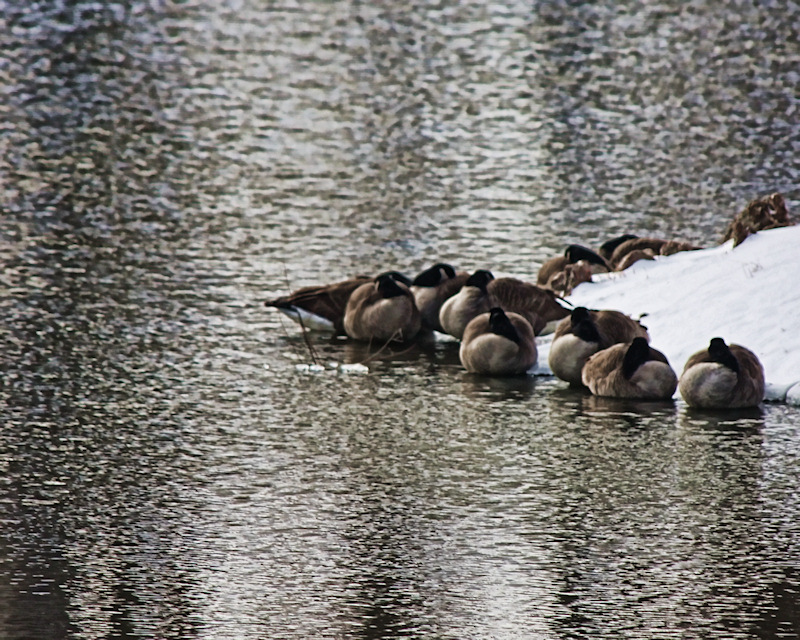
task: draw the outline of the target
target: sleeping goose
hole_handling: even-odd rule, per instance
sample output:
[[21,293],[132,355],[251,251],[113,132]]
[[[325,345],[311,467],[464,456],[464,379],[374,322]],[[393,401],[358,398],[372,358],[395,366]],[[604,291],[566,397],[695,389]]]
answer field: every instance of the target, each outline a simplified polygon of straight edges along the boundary
[[[578,244],[571,244],[566,249],[563,255],[552,258],[546,261],[540,268],[537,275],[537,285],[549,288],[564,294],[568,293],[561,281],[572,281],[572,286],[577,284],[575,274],[580,274],[580,278],[586,278],[578,281],[589,281],[593,273],[609,272],[611,269],[606,260],[592,250]],[[585,269],[576,268],[576,264]]]
[[[369,276],[359,275],[349,279],[329,284],[303,287],[288,295],[264,302],[265,306],[275,308],[308,330],[332,332],[337,335],[345,335],[343,320],[347,303],[351,295],[357,288],[373,279]],[[389,271],[385,273],[405,285],[410,285],[410,280],[400,272]]]
[[764,399],[765,389],[765,380],[763,367],[755,354],[746,348],[735,344],[727,345],[722,338],[716,337],[710,341],[708,349],[696,352],[688,360],[679,381],[679,391],[684,400],[692,407],[712,409],[755,407]]
[[459,354],[461,362],[468,372],[492,376],[507,376],[523,374],[537,362],[537,349],[533,330],[527,320],[522,316],[513,312],[506,313],[500,307],[494,307],[487,313],[480,314],[471,320],[465,328]]
[[359,286],[351,295],[346,306],[343,323],[346,334],[356,340],[384,343],[392,341],[407,342],[413,339],[421,329],[421,318],[412,294],[408,286],[389,274],[381,274],[373,280]]
[[310,330],[327,331],[340,335],[345,335],[343,323],[344,314],[347,303],[353,291],[363,284],[372,281],[369,276],[357,276],[356,277],[331,284],[303,287],[288,295],[265,302],[266,306],[276,308],[296,322],[300,323],[303,327]]
[[616,343],[632,341],[636,336],[650,340],[646,329],[640,323],[621,312],[613,310],[589,310],[584,307],[576,307],[571,313],[570,317],[561,321],[555,331],[548,358],[549,365],[555,376],[578,387],[582,384],[581,371],[585,362],[591,355]]
[[624,234],[608,240],[601,244],[598,250],[599,255],[604,258],[608,263],[611,260],[613,253],[618,246],[627,241],[638,238],[638,236],[633,234]]
[[421,315],[423,328],[445,333],[439,321],[439,312],[444,302],[457,293],[468,279],[468,273],[457,273],[450,264],[438,263],[419,274],[412,282],[410,288]]
[[683,251],[697,250],[703,248],[687,242],[647,237],[633,237],[621,243],[615,247],[608,261],[612,268],[617,271],[625,270],[639,259],[647,259],[659,255],[670,255]]
[[597,352],[588,358],[582,369],[582,382],[594,395],[621,398],[632,398],[646,400],[668,400],[674,395],[678,381],[676,375],[663,353],[649,346],[646,337],[635,337],[631,343],[619,343]]
[[569,315],[569,311],[560,305],[556,296],[553,292],[514,278],[507,277],[495,278],[491,272],[486,270],[478,270],[469,277],[459,292],[447,300],[442,306],[439,317],[441,325],[445,332],[459,339],[463,336],[464,329],[470,320],[494,307],[520,314],[529,322],[537,335],[544,329],[548,322],[561,319]]

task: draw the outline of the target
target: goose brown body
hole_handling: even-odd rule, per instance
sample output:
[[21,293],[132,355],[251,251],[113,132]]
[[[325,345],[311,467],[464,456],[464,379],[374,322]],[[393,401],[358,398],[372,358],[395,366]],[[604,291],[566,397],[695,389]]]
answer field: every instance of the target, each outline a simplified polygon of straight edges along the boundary
[[627,268],[640,259],[651,259],[658,255],[670,255],[683,251],[697,250],[703,248],[687,242],[649,237],[634,237],[619,244],[613,251],[609,259],[609,263],[614,270],[621,271]]
[[338,335],[345,335],[344,324],[344,317],[347,303],[352,293],[360,286],[373,280],[368,276],[356,276],[356,277],[329,284],[303,287],[286,296],[281,297],[265,302],[266,306],[275,308],[302,325],[307,329],[331,331]]
[[632,398],[646,400],[666,400],[672,398],[677,387],[678,379],[664,354],[649,346],[645,338],[639,337],[628,343],[615,344],[590,356],[582,368],[582,382],[594,395],[621,398]]
[[347,335],[355,340],[384,343],[392,341],[406,342],[414,339],[421,329],[421,317],[414,301],[414,297],[407,286],[388,275],[382,275],[373,280],[361,285],[352,293],[346,307],[343,324]]
[[424,271],[415,278],[410,288],[421,315],[423,328],[445,333],[439,319],[439,314],[442,306],[449,298],[458,293],[470,275],[463,272],[458,272],[450,265],[439,263]]
[[740,345],[734,344],[726,345],[722,338],[713,338],[707,349],[696,352],[689,358],[679,379],[679,391],[684,400],[692,407],[708,409],[743,408],[757,406],[765,397],[765,380],[763,367],[757,356],[750,350]]
[[537,285],[567,295],[573,287],[582,282],[590,281],[593,274],[607,272],[611,270],[606,260],[592,250],[582,246],[573,244],[568,246],[563,255],[552,258],[546,261],[540,268],[537,275]]
[[496,307],[488,312],[478,315],[469,322],[464,332],[459,354],[462,364],[468,372],[492,376],[522,375],[537,362],[537,350],[533,329],[524,317],[513,312],[506,312]]
[[537,336],[549,322],[569,316],[569,311],[561,306],[553,292],[515,278],[494,278],[490,272],[481,270],[471,275],[460,291],[445,302],[441,309],[439,318],[441,325],[445,332],[461,340],[467,324],[475,317],[495,307],[522,315],[529,323]]
[[562,306],[553,292],[524,281],[508,277],[503,277],[491,281],[487,288],[492,300],[493,306],[498,306],[507,311],[518,313],[527,319],[538,336],[548,323],[564,318],[570,314],[569,310]]
[[614,251],[616,248],[626,241],[638,238],[635,234],[626,233],[610,239],[602,243],[598,249],[598,254],[604,258],[608,262],[610,261]]
[[642,337],[649,341],[647,330],[639,322],[616,310],[589,310],[583,307],[576,307],[568,318],[563,319],[556,328],[548,357],[549,366],[555,375],[573,385],[579,386],[583,384],[581,374],[583,366],[591,355],[616,343],[630,342],[637,337]]

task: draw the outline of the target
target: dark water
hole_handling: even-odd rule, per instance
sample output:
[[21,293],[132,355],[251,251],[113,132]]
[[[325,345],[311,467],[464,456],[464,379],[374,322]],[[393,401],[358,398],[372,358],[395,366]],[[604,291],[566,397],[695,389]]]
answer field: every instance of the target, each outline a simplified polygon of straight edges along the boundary
[[798,204],[800,9],[783,3],[371,2],[0,2],[0,363],[0,638],[771,638],[800,636],[800,411],[780,404],[730,416],[690,413],[682,403],[639,405],[593,399],[544,377],[495,382],[463,373],[453,343],[443,342],[370,360],[367,374],[336,367],[370,357],[359,345],[317,338],[318,371],[296,327],[263,307],[263,300],[292,288],[391,267],[414,272],[440,259],[531,278],[540,262],[571,240],[589,243],[629,229],[713,245],[730,217],[753,197],[780,190],[795,210]]

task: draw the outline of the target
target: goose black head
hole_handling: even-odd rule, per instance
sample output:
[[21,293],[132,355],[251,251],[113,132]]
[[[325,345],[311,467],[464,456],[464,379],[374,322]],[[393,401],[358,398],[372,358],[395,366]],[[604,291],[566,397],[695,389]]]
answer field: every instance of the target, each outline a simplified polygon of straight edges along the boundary
[[737,373],[739,372],[739,365],[738,361],[728,346],[723,339],[719,337],[715,337],[710,342],[708,352],[713,362],[721,364]]
[[415,277],[412,283],[414,286],[425,287],[436,287],[445,280],[454,278],[456,274],[455,270],[451,265],[444,263],[438,263],[433,266],[425,270]]
[[643,337],[635,337],[627,351],[623,359],[622,372],[625,379],[630,379],[631,377],[639,367],[650,359],[650,348],[647,340]]
[[518,344],[520,343],[520,338],[516,329],[508,317],[502,309],[498,307],[490,309],[489,327],[491,332],[504,337]]
[[584,307],[575,307],[571,313],[571,329],[573,334],[577,337],[587,342],[600,342],[600,336],[598,331],[588,309]]
[[568,261],[573,264],[581,260],[585,261],[592,264],[607,266],[606,260],[590,249],[581,245],[573,244],[567,247],[564,254]]
[[375,280],[377,284],[377,288],[382,298],[386,299],[399,296],[406,295],[408,290],[403,288],[398,284],[398,280],[389,273],[385,273],[378,276]]
[[486,287],[494,278],[493,274],[487,270],[477,270],[468,278],[464,286],[473,286],[478,288],[485,292],[486,291]]
[[380,274],[375,278],[376,282],[381,276],[387,276],[391,278],[397,282],[399,282],[407,286],[411,286],[411,281],[406,275],[402,273],[397,271],[391,270],[392,271],[387,271]]
[[602,244],[599,249],[599,253],[604,256],[610,257],[618,246],[627,241],[638,238],[638,236],[634,234],[624,234],[607,241]]

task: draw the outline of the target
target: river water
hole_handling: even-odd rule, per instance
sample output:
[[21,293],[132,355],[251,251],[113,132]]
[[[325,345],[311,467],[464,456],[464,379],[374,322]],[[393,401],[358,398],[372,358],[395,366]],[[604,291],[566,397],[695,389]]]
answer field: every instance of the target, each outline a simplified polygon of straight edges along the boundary
[[[264,300],[301,286],[394,268],[413,274],[439,260],[526,278],[569,241],[590,244],[628,230],[714,245],[731,217],[751,198],[778,190],[798,209],[800,7],[774,2],[482,2],[145,1],[0,1],[0,363],[0,638],[298,638],[775,638],[800,636],[800,410],[779,403],[736,414],[691,413],[682,402],[647,404],[597,400],[547,377],[489,381],[462,371],[454,341],[378,353],[342,340],[314,338],[310,350],[295,325],[263,306]],[[340,367],[368,360],[368,369]]]

